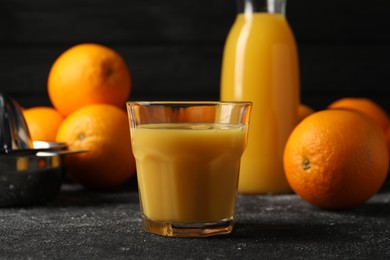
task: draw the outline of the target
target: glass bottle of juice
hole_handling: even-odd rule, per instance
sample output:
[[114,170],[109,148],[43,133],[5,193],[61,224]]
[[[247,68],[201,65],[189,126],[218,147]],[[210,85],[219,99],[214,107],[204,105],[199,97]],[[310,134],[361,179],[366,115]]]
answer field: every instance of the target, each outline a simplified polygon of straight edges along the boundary
[[225,45],[223,56],[221,82],[221,100],[239,100],[252,101],[253,105],[247,148],[242,157],[238,192],[245,194],[263,194],[267,193],[276,194],[292,192],[286,179],[283,168],[283,153],[285,144],[290,133],[297,122],[297,109],[299,102],[299,70],[297,46],[294,36],[284,14],[286,0],[239,0],[237,17],[228,35]]

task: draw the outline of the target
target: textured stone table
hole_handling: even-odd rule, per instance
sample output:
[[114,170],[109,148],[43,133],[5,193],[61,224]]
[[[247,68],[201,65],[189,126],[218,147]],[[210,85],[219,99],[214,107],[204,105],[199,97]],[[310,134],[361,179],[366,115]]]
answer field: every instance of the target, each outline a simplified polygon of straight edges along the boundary
[[31,259],[54,258],[77,259],[81,258],[92,259],[138,259],[142,258],[155,259],[207,259],[304,258],[311,259],[332,258],[351,258],[390,259],[390,186],[387,181],[382,190],[360,208],[350,211],[327,211],[318,209],[309,205],[293,194],[273,196],[268,195],[258,196],[239,196],[238,201],[235,230],[231,235],[205,238],[168,238],[146,233],[141,228],[138,196],[134,186],[115,192],[101,192],[85,190],[78,186],[65,184],[56,200],[45,205],[26,207],[0,209],[0,258],[15,259]]

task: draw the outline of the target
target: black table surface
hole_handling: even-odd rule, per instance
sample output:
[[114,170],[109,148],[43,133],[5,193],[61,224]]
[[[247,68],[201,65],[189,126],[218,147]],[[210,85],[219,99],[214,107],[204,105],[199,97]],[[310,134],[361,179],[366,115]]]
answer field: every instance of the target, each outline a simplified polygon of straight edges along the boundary
[[331,211],[319,209],[308,204],[294,194],[278,195],[238,195],[235,229],[231,234],[204,238],[170,238],[143,232],[141,225],[138,196],[136,185],[131,183],[128,187],[112,192],[92,191],[70,183],[65,183],[57,197],[47,204],[24,207],[9,207],[0,209],[0,258],[13,259],[40,259],[44,258],[77,259],[83,258],[94,259],[220,259],[257,259],[261,258],[316,259],[330,258],[365,259],[385,259],[390,257],[390,186],[388,180],[381,190],[366,203],[357,209],[345,211]]

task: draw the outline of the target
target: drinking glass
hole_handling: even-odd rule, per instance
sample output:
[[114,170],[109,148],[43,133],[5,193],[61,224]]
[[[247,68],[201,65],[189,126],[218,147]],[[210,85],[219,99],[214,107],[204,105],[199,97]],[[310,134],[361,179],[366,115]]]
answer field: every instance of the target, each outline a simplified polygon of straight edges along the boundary
[[240,158],[246,147],[251,106],[251,102],[167,102],[155,101],[153,102],[127,102],[133,153],[136,160],[137,176],[139,191],[140,205],[144,230],[153,233],[165,236],[184,237],[198,237],[230,233],[233,229],[236,198],[240,165]]

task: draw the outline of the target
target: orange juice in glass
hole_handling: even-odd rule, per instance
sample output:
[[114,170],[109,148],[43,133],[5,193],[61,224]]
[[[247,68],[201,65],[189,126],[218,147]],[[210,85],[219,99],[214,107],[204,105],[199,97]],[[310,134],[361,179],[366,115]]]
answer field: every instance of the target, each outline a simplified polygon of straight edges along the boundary
[[127,102],[131,133],[132,147],[136,162],[141,209],[144,229],[152,233],[167,236],[179,236],[188,237],[205,236],[230,233],[233,227],[240,159],[246,146],[248,127],[251,103],[245,102]]
[[297,109],[299,102],[299,91],[298,58],[296,43],[291,30],[283,13],[285,0],[262,1],[258,0],[241,0],[245,3],[241,7],[226,42],[224,51],[221,80],[221,100],[250,100],[253,104],[251,119],[251,129],[248,139],[248,146],[242,158],[238,192],[246,194],[285,193],[292,192],[284,174],[282,158],[285,144],[290,133],[297,123]]

